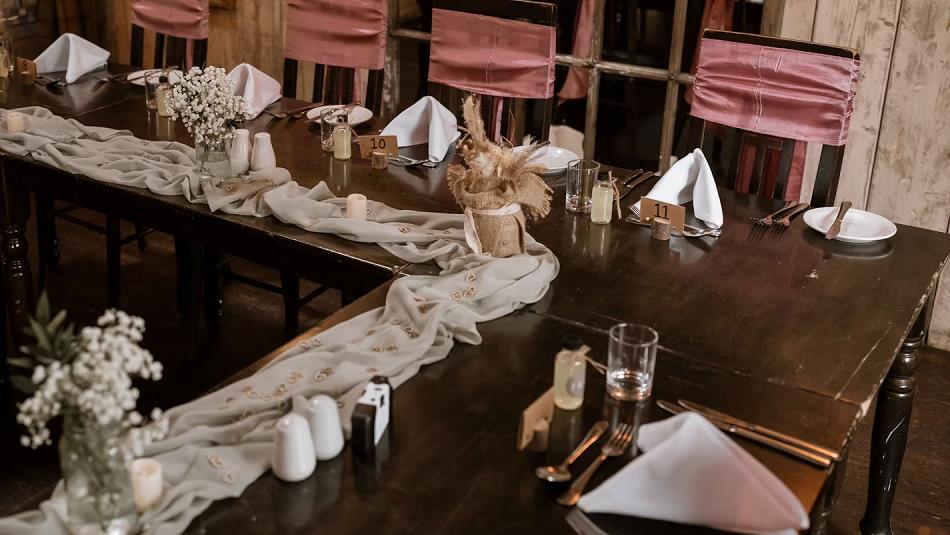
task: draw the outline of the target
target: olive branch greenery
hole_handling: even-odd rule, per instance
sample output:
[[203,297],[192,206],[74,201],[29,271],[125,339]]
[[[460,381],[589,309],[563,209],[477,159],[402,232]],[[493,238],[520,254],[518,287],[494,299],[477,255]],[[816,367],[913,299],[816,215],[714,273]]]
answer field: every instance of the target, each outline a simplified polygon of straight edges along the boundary
[[[51,317],[50,307],[48,297],[45,291],[38,298],[34,315],[28,318],[28,326],[24,328],[24,332],[35,340],[35,344],[20,346],[20,352],[26,356],[8,358],[7,361],[11,368],[10,382],[15,388],[25,394],[30,395],[36,391],[37,386],[31,378],[33,370],[39,365],[47,366],[55,361],[65,364],[72,362],[80,352],[74,323],[66,323],[67,314],[66,310],[61,310]],[[13,369],[24,370],[23,374],[14,372]]]

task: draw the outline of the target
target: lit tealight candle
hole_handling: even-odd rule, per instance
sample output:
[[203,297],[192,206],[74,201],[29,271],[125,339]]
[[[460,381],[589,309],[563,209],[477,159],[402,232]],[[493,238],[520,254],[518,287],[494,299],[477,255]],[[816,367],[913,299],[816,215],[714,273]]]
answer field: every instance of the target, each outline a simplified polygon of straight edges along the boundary
[[367,216],[367,197],[364,195],[356,193],[348,195],[347,200],[346,217],[352,219],[365,220]]
[[25,117],[22,113],[16,112],[8,112],[6,115],[6,128],[9,133],[23,132],[25,129]]
[[163,491],[162,465],[157,461],[150,458],[141,458],[131,462],[131,473],[134,499],[139,513],[157,505],[161,499]]

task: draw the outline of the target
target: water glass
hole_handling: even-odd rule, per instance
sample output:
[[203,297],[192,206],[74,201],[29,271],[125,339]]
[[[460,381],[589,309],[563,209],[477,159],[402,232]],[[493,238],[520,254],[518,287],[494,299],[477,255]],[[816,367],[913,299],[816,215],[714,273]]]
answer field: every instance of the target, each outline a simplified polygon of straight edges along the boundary
[[591,212],[592,187],[597,178],[601,166],[597,161],[580,159],[571,161],[568,165],[566,176],[566,209],[571,212],[587,214]]
[[333,152],[333,131],[337,124],[337,118],[342,112],[340,108],[331,108],[323,110],[320,114],[320,122],[321,144],[324,151],[329,152]]
[[643,325],[622,323],[613,326],[609,332],[607,383],[607,392],[613,398],[625,401],[635,401],[647,399],[651,395],[658,339],[658,333],[651,328]]
[[144,75],[144,81],[146,100],[146,106],[148,110],[157,110],[157,99],[156,95],[157,89],[160,83],[161,72],[158,71]]

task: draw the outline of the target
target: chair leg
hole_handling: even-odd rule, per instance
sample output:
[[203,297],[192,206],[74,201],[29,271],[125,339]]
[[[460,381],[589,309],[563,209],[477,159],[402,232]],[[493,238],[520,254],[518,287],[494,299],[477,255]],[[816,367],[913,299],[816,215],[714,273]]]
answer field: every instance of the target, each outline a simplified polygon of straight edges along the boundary
[[36,201],[38,253],[38,289],[42,292],[45,288],[47,271],[50,269],[51,231],[51,227],[54,220],[52,198],[41,193],[37,192],[36,197]]
[[216,333],[219,329],[223,312],[223,299],[221,293],[221,272],[217,269],[217,265],[222,254],[219,250],[206,249],[204,259],[203,273],[205,284],[205,297],[204,320],[208,328],[212,333]]
[[192,283],[188,280],[189,274],[189,268],[191,260],[191,250],[186,241],[178,236],[174,236],[176,264],[176,272],[177,278],[176,291],[177,307],[180,315],[183,320],[189,320],[191,311],[188,305],[187,296]]
[[289,340],[297,335],[299,330],[300,286],[300,280],[297,275],[286,271],[281,271],[282,293],[284,308],[284,330],[285,338]]
[[137,241],[138,247],[140,252],[144,253],[147,249],[147,242],[146,237],[143,233],[146,231],[146,227],[138,223],[135,223],[135,232],[138,236]]
[[108,306],[114,308],[118,308],[120,300],[121,256],[121,246],[120,221],[118,217],[107,213],[106,217],[107,273],[107,292]]

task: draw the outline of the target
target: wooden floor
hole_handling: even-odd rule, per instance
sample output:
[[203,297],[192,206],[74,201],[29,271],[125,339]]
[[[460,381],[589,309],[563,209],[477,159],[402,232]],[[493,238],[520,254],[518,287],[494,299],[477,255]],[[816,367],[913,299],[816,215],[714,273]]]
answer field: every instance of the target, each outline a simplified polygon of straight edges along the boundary
[[[282,310],[279,296],[232,282],[224,287],[225,313],[219,335],[206,338],[197,358],[187,361],[183,325],[177,315],[175,300],[175,259],[171,238],[155,233],[148,238],[148,250],[142,254],[133,243],[123,250],[123,309],[146,318],[146,345],[166,366],[166,377],[159,385],[143,388],[142,408],[169,407],[195,397],[250,362],[272,350],[282,342]],[[950,354],[933,350],[924,350],[918,374],[918,389],[908,448],[892,517],[896,534],[950,535]],[[53,308],[66,308],[78,324],[91,323],[106,305],[105,288],[104,236],[62,221],[57,225],[63,244],[60,270],[50,275],[49,290]],[[0,489],[0,515],[7,515],[25,502],[33,500],[58,477],[54,447],[34,453],[19,446],[17,434],[5,430],[0,441]],[[854,439],[846,479],[826,533],[857,534],[857,523],[864,509],[871,414],[859,428]],[[328,292],[303,309],[301,316],[301,329],[316,323],[339,306],[339,293]],[[277,284],[277,273],[241,262],[234,269],[268,279]]]

